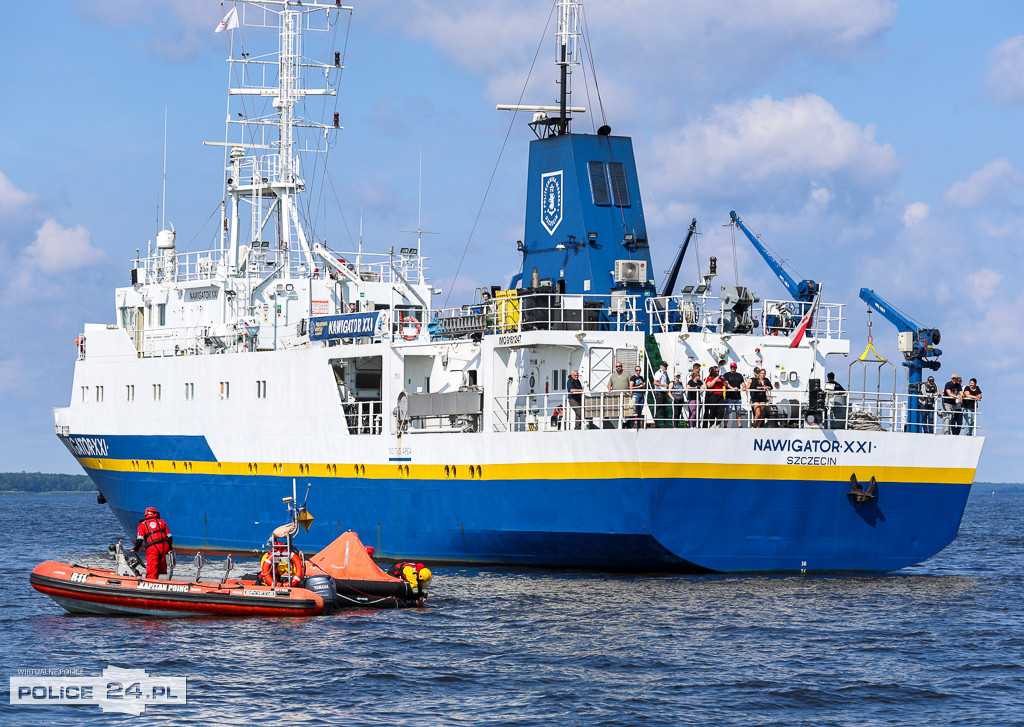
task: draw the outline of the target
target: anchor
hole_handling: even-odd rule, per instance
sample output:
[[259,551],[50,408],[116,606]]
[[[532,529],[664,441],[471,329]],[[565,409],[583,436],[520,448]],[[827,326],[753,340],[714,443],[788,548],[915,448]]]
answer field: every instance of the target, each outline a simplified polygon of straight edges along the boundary
[[868,489],[864,491],[862,485],[858,482],[855,474],[851,474],[851,491],[846,494],[855,503],[866,503],[877,497],[877,483],[874,476],[871,477]]

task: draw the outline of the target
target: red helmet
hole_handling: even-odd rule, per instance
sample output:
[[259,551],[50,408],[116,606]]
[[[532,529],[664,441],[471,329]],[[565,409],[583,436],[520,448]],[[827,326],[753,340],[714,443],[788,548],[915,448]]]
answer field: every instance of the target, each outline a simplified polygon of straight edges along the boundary
[[365,546],[365,549],[368,555],[373,556],[375,552],[375,548],[372,546]]
[[144,519],[153,518],[159,517],[159,512],[155,508],[151,507],[147,507],[144,513]]

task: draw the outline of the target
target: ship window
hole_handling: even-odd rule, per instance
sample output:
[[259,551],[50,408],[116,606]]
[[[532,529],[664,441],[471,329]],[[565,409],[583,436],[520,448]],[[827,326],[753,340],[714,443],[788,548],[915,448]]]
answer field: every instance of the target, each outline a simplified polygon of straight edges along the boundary
[[223,400],[229,399],[230,389],[230,385],[228,381],[223,381],[219,383],[220,395],[220,399]]
[[609,205],[611,201],[607,176],[604,163],[593,161],[588,163],[588,169],[593,201],[594,205]]
[[166,304],[162,303],[157,305],[158,325],[161,326],[166,326]]
[[266,386],[267,382],[264,380],[259,380],[256,382],[257,386],[257,398],[264,399],[266,398]]
[[162,384],[153,384],[153,401],[158,403],[161,399],[162,391]]
[[88,396],[89,388],[88,386],[82,386],[81,389],[82,402],[84,403],[88,402],[89,398]]
[[622,207],[628,207],[630,204],[629,192],[626,180],[624,165],[620,162],[612,162],[608,163],[613,203],[617,206]]
[[104,386],[96,386],[96,401],[101,403],[104,399]]
[[135,388],[134,385],[126,385],[126,401],[130,402],[134,401]]
[[189,382],[184,384],[185,390],[185,400],[189,401],[194,399],[194,383]]

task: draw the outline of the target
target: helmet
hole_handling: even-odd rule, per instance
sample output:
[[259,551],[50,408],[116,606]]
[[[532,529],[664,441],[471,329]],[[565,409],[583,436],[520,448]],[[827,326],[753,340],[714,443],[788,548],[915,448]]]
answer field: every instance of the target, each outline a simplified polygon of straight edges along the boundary
[[144,519],[159,517],[159,512],[155,508],[151,507],[147,507],[144,513]]
[[372,557],[375,553],[375,548],[372,546],[365,546],[365,550],[368,555]]

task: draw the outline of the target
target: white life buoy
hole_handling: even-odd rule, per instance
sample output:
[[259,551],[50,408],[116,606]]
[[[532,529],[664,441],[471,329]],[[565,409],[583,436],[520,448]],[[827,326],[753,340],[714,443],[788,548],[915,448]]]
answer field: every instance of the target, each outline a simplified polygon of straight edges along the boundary
[[[412,341],[419,337],[421,329],[421,324],[414,316],[408,315],[401,319],[402,321],[402,337],[406,340]],[[410,333],[408,332],[410,328],[414,328],[414,333]]]

